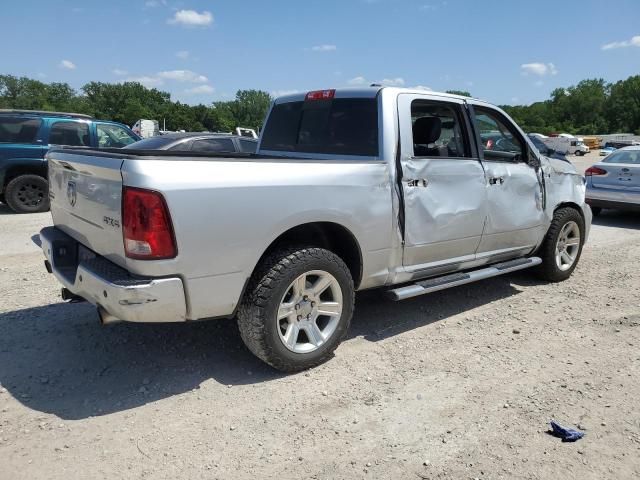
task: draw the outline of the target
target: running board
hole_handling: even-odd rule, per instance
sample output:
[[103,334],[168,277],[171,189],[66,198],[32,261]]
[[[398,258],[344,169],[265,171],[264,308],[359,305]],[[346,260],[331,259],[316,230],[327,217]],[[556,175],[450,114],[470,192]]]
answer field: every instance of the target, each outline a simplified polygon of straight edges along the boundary
[[389,290],[387,294],[392,300],[397,301],[457,286],[466,284],[536,266],[542,263],[541,257],[530,257],[517,259],[492,265],[488,267],[467,272],[456,273],[438,277],[432,278],[401,287]]

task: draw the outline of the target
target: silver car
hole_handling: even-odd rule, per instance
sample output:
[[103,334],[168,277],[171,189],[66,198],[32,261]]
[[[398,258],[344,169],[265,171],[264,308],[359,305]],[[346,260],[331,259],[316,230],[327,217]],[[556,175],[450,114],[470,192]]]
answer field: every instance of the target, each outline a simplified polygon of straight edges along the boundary
[[181,132],[147,138],[129,145],[127,148],[135,150],[167,150],[186,152],[215,153],[231,152],[246,153],[255,153],[257,148],[258,141],[255,139],[235,135],[214,133],[209,133]]
[[598,215],[603,208],[608,208],[626,210],[640,210],[640,146],[630,146],[615,151],[590,168],[586,170],[586,202],[591,206],[593,215]]

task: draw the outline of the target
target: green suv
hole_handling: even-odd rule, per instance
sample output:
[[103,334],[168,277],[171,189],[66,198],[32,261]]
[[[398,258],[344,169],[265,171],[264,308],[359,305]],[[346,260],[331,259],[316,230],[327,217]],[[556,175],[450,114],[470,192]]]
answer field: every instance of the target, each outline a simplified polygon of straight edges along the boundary
[[126,126],[115,122],[98,120],[87,115],[68,113],[0,109],[0,202],[6,203],[14,212],[21,213],[43,212],[49,209],[47,170],[47,163],[44,157],[49,148],[53,146],[100,147],[120,148],[139,140],[138,136]]

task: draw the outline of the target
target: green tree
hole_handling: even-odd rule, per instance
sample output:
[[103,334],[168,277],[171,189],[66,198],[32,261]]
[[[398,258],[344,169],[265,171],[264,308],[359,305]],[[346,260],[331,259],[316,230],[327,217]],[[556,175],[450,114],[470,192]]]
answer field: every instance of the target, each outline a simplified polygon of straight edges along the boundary
[[640,75],[636,75],[611,85],[609,100],[607,104],[605,113],[611,129],[619,132],[634,133],[640,136]]
[[220,119],[222,124],[230,129],[237,127],[244,127],[257,129],[261,128],[265,116],[272,100],[271,96],[266,92],[258,90],[239,90],[236,94],[235,100],[226,102],[216,102],[214,105],[219,114]]
[[[224,102],[215,102],[211,105],[190,105],[172,101],[169,93],[146,87],[136,82],[115,83],[89,82],[78,92],[66,83],[45,83],[38,80],[10,75],[0,75],[0,108],[68,111],[90,114],[98,118],[117,121],[130,125],[140,118],[157,119],[162,125],[164,119],[168,129],[199,131],[205,130],[229,132],[238,127],[260,128],[272,99],[268,93],[260,90],[239,90],[233,100]],[[601,134],[623,132],[640,134],[640,75],[636,75],[609,85],[602,79],[586,79],[573,86],[555,89],[547,100],[529,105],[502,106],[525,131],[544,133],[562,132],[588,134]],[[450,89],[448,93],[471,96],[470,92]]]
[[472,96],[470,92],[461,90],[447,90],[445,93],[463,96],[470,97]]

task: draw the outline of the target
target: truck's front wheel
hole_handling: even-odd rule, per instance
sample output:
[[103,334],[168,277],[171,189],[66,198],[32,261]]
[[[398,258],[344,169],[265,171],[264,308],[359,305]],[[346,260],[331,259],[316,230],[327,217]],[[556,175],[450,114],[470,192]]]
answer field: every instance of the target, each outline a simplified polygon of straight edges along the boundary
[[543,262],[538,268],[538,275],[545,280],[553,282],[563,281],[570,277],[580,258],[584,241],[584,220],[576,209],[569,207],[564,207],[556,211],[544,241],[538,253]]
[[238,322],[241,335],[246,345],[255,355],[278,370],[293,372],[315,367],[329,359],[347,332],[354,309],[354,285],[349,269],[340,257],[325,249],[310,247],[281,250],[267,257],[261,264],[252,278],[238,312]]

